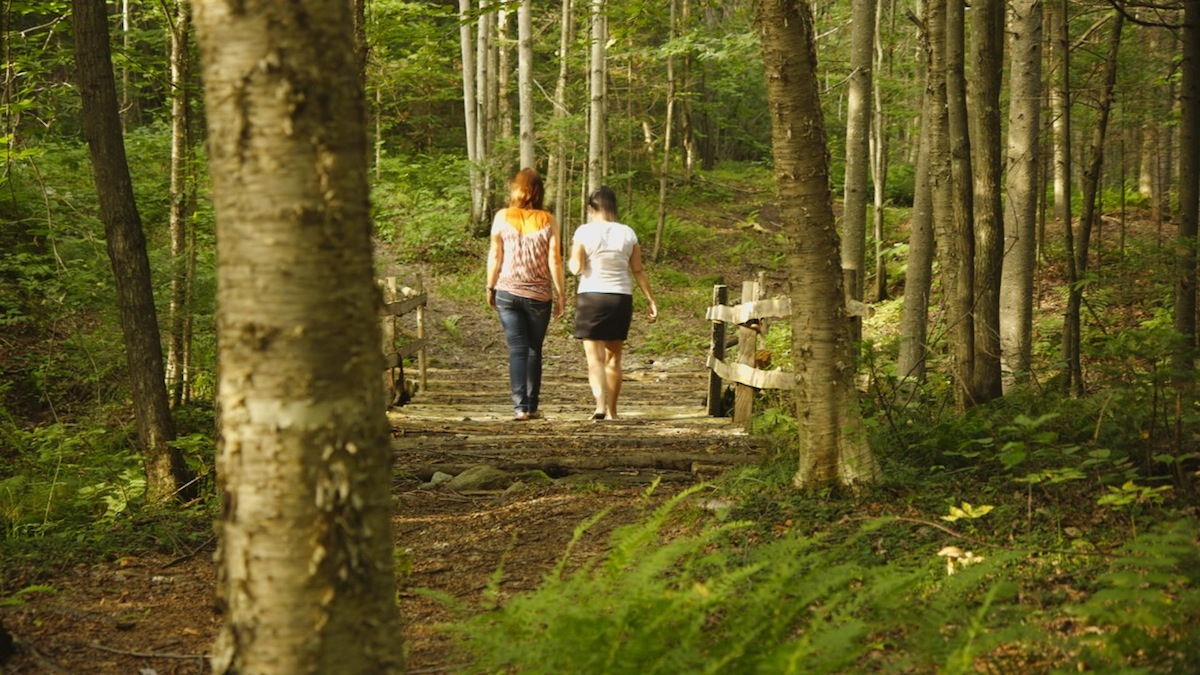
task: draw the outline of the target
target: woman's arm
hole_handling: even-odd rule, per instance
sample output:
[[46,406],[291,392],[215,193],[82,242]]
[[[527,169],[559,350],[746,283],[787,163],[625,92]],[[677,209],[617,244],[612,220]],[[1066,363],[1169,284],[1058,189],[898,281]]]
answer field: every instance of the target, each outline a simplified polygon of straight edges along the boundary
[[642,256],[640,244],[634,244],[630,259],[630,270],[642,291],[645,295],[648,301],[649,308],[648,309],[649,319],[652,323],[657,317],[657,306],[651,291],[648,275],[643,266]]
[[[491,236],[485,276],[485,288],[486,300],[489,306],[495,308],[495,287],[502,267],[504,256],[503,239],[494,221]],[[497,213],[497,219],[502,217]]]
[[572,275],[582,275],[586,268],[586,253],[582,244],[576,242],[572,242],[570,256],[568,263],[568,268]]
[[550,222],[551,231],[549,241],[549,267],[551,279],[554,289],[554,303],[553,317],[557,319],[562,316],[565,310],[565,282],[561,249],[561,241],[560,228],[557,220],[551,217]]

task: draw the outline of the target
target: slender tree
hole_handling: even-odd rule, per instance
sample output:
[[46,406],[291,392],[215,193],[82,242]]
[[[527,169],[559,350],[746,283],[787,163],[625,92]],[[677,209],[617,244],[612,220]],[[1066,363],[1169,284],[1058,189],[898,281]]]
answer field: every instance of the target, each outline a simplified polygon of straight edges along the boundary
[[568,83],[570,58],[569,53],[575,37],[574,30],[575,23],[572,0],[562,0],[560,16],[560,42],[558,58],[559,67],[554,94],[554,151],[550,156],[548,164],[549,187],[547,192],[554,207],[556,218],[564,228],[562,237],[565,245],[571,241],[566,218],[567,211],[567,164],[566,159],[568,138],[566,123],[569,112],[566,103],[566,91]]
[[186,316],[189,312],[190,259],[188,225],[194,202],[193,159],[191,127],[190,73],[191,69],[190,42],[190,11],[187,2],[178,2],[175,6],[175,17],[170,29],[171,61],[171,143],[169,227],[171,238],[171,270],[170,337],[167,362],[167,378],[172,407],[180,405],[184,399],[186,378],[185,373],[185,341],[189,336],[185,328]]
[[[841,235],[841,266],[847,301],[862,301],[865,276],[865,264],[867,209],[869,195],[870,139],[876,4],[874,0],[852,0],[850,72],[847,94],[846,146],[843,212]],[[861,340],[861,319],[853,318],[852,323],[855,342]]]
[[938,222],[943,226],[938,229],[939,260],[945,305],[947,309],[947,330],[955,397],[960,405],[972,402],[971,382],[974,363],[974,270],[975,248],[971,134],[969,128],[965,68],[966,57],[965,4],[960,0],[946,0],[945,48],[947,125],[950,178],[950,212]]
[[[674,110],[676,103],[676,79],[674,55],[669,50],[666,59],[666,108],[663,135],[662,159],[659,170],[659,190],[656,228],[651,260],[656,262],[660,260],[662,242],[664,235],[666,219],[666,201],[668,177],[670,166]],[[667,39],[668,43],[675,39],[677,24],[677,0],[670,0],[669,24]]]
[[1173,359],[1177,390],[1189,402],[1195,389],[1195,351],[1197,335],[1196,315],[1197,299],[1197,237],[1200,230],[1200,1],[1188,0],[1184,3],[1183,24],[1181,31],[1182,57],[1179,180],[1179,199],[1178,268],[1175,295],[1174,328],[1181,338]]
[[[1090,153],[1081,185],[1082,197],[1079,221],[1073,232],[1068,222],[1066,229],[1070,235],[1067,240],[1067,254],[1070,258],[1068,274],[1069,283],[1063,335],[1064,351],[1068,356],[1068,385],[1073,395],[1082,396],[1085,392],[1081,353],[1083,286],[1081,282],[1088,274],[1091,232],[1097,216],[1096,201],[1103,162],[1108,120],[1112,107],[1124,17],[1122,12],[1114,10],[1107,57],[1104,67],[1103,83],[1097,107],[1097,119],[1092,131]],[[1193,323],[1195,303],[1193,291],[1192,307]]]
[[176,432],[170,412],[163,357],[144,232],[134,196],[124,145],[109,40],[106,5],[103,0],[73,0],[75,54],[82,105],[84,130],[90,151],[109,257],[114,275],[137,428],[147,479],[147,497],[154,502],[164,502],[191,482],[191,474],[180,451],[172,447]]
[[1004,217],[1005,249],[1001,288],[1000,334],[1003,372],[1007,383],[1018,383],[1027,380],[1031,368],[1034,277],[1037,245],[1038,169],[1041,162],[1040,125],[1042,78],[1043,0],[1014,0],[1011,6],[1011,66],[1006,157]]
[[976,0],[972,3],[970,41],[971,76],[968,83],[973,189],[972,213],[973,251],[973,296],[971,308],[974,345],[969,392],[973,403],[984,403],[1002,395],[1000,329],[1000,291],[1004,246],[1001,192],[1001,118],[1000,99],[1004,33],[1005,0]]
[[800,462],[792,483],[799,487],[870,482],[876,479],[879,471],[866,439],[854,381],[855,371],[850,326],[843,296],[838,236],[829,183],[829,157],[820,105],[811,7],[801,0],[759,0],[758,15],[772,129],[772,149],[780,208],[787,240],[787,264],[792,315],[792,345],[797,378],[796,409],[800,427]]
[[518,12],[518,28],[519,44],[518,57],[520,128],[520,159],[521,167],[537,167],[535,151],[533,80],[533,36],[531,0],[520,0]]
[[921,40],[924,53],[924,88],[921,107],[919,139],[915,173],[914,201],[910,226],[909,250],[901,322],[901,340],[897,366],[898,375],[904,382],[923,382],[927,370],[928,342],[928,322],[932,291],[932,265],[935,249],[935,230],[949,213],[949,159],[946,147],[945,14],[944,0],[932,0],[924,4],[924,12],[920,18]]
[[591,0],[591,50],[589,87],[590,91],[587,192],[591,193],[601,185],[605,177],[606,117],[606,102],[605,98],[607,73],[606,45],[607,41],[607,10],[605,0]]
[[[885,228],[885,200],[889,162],[889,144],[888,117],[884,110],[883,93],[880,84],[881,77],[872,77],[872,95],[873,107],[871,125],[871,168],[873,188],[873,213],[872,224],[875,247],[874,255],[875,259],[874,288],[870,295],[873,302],[882,302],[888,298],[888,273],[885,254],[887,243]],[[885,11],[876,11],[875,16],[875,37],[874,70],[881,75],[892,75],[893,51],[890,45],[884,45],[882,27]],[[895,0],[891,0],[886,9],[886,15],[894,23],[895,11]]]
[[482,174],[480,170],[482,159],[479,154],[479,113],[477,96],[475,56],[475,42],[470,18],[472,9],[472,0],[459,0],[459,18],[465,130],[468,158],[470,166],[471,222],[476,225],[485,220],[483,185]]
[[193,5],[205,85],[210,171],[217,226],[217,279],[218,401],[221,431],[217,468],[224,512],[218,524],[218,592],[227,610],[212,654],[216,673],[398,673],[403,671],[393,569],[388,428],[380,379],[382,368],[368,198],[365,100],[355,52],[350,7],[344,2],[250,0],[233,7],[222,0],[200,0]]

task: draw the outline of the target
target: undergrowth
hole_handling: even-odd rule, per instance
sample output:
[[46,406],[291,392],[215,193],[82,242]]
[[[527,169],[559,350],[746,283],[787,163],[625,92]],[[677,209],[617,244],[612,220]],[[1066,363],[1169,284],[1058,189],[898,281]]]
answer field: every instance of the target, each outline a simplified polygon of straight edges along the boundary
[[[725,672],[815,673],[892,672],[1187,672],[1200,640],[1200,532],[1194,498],[1196,464],[1191,458],[1151,461],[1104,444],[1108,424],[1127,424],[1146,408],[1110,411],[1111,394],[1084,400],[1014,393],[996,404],[961,412],[924,405],[868,409],[873,443],[886,478],[871,488],[796,491],[791,485],[795,429],[786,395],[762,400],[754,430],[777,437],[776,452],[765,464],[730,472],[715,485],[683,492],[639,522],[614,531],[605,557],[568,572],[565,561],[533,592],[462,609],[465,619],[449,627],[473,659],[468,672],[588,673]],[[502,584],[504,570],[498,570],[493,590]],[[577,539],[594,521],[580,525]]]

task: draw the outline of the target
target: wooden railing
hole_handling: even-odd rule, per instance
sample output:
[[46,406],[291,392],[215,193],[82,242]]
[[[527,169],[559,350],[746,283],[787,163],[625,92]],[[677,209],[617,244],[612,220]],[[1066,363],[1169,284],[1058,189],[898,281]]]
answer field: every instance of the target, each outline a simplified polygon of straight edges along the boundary
[[[733,421],[747,426],[752,415],[754,393],[761,389],[792,389],[797,385],[793,372],[778,370],[767,370],[762,367],[769,362],[770,354],[757,349],[759,335],[765,333],[765,320],[771,318],[789,318],[791,314],[790,298],[784,297],[762,299],[761,274],[759,280],[743,282],[741,303],[733,306],[727,304],[728,288],[723,285],[714,285],[712,305],[706,311],[706,319],[713,322],[711,344],[707,364],[709,370],[708,413],[711,417],[725,414],[722,399],[724,380],[735,382]],[[737,344],[738,352],[736,360],[731,363],[725,360],[726,324],[736,324],[738,328]],[[863,317],[873,315],[874,308],[864,303],[851,300],[847,302],[847,315]]]
[[[425,333],[425,311],[427,306],[428,296],[419,282],[417,288],[398,287],[396,278],[388,277],[379,281],[384,300],[381,316],[382,340],[384,360],[384,385],[389,397],[389,406],[404,405],[414,394],[427,390],[427,341]],[[418,377],[414,387],[405,377],[404,359],[417,355]],[[415,334],[406,334],[398,325],[401,318],[415,313]]]

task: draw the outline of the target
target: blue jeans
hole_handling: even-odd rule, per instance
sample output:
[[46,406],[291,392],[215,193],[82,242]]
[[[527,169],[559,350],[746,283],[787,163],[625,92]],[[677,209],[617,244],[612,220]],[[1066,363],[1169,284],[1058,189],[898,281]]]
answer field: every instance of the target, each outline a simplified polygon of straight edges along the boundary
[[509,354],[509,376],[514,409],[519,412],[533,412],[538,410],[542,373],[542,350],[551,315],[551,302],[537,300],[515,295],[505,291],[496,291],[495,302],[500,321],[505,333]]

